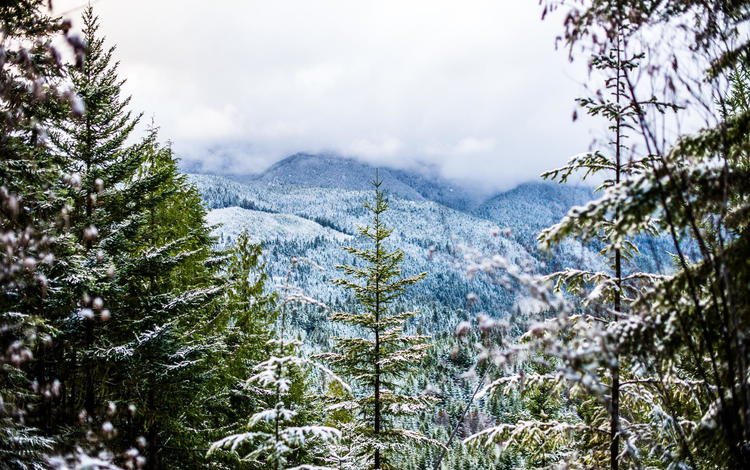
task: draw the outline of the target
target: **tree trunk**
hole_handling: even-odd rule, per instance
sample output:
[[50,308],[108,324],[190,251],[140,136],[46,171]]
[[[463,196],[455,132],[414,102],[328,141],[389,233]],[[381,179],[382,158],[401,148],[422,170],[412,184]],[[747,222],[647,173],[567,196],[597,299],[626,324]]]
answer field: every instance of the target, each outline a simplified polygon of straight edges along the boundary
[[[377,443],[381,428],[381,414],[380,391],[380,334],[380,326],[379,322],[381,313],[379,273],[376,273],[375,286],[375,306],[374,310],[375,316],[375,344],[374,348],[375,372],[374,401],[375,412],[374,419],[374,432]],[[374,466],[375,470],[380,470],[381,466],[381,457],[379,448],[376,448],[374,458]],[[376,266],[380,266],[380,259],[381,247],[380,240],[376,240]],[[377,231],[380,227],[379,214],[376,214],[375,225]]]
[[[610,470],[618,470],[619,466],[618,458],[619,454],[620,400],[620,375],[618,354],[616,350],[614,354],[615,363],[611,372],[612,379],[611,398],[611,409],[610,432],[611,441],[610,448]],[[622,119],[620,106],[622,61],[621,60],[622,49],[621,30],[618,34],[617,50],[616,89],[617,117],[616,116],[615,183],[619,184],[621,179],[622,151],[621,133],[622,127]],[[618,314],[621,310],[621,283],[622,279],[621,264],[621,248],[615,248],[615,266],[616,288],[614,296],[614,311]]]

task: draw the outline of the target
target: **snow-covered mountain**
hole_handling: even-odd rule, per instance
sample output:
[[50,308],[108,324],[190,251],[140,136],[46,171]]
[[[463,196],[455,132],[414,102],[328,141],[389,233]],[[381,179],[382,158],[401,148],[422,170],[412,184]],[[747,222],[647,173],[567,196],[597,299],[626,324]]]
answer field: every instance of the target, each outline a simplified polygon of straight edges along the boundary
[[[226,175],[231,179],[244,183],[276,185],[297,185],[356,190],[368,190],[376,172],[376,167],[354,159],[334,155],[298,153],[281,160],[262,173],[254,175]],[[468,210],[478,206],[487,195],[479,191],[469,189],[456,182],[447,180],[438,175],[435,168],[424,166],[418,169],[410,170],[387,168],[377,168],[379,176],[383,182],[383,188],[389,191],[392,195],[413,200],[431,200],[459,210]]]
[[540,231],[558,222],[567,212],[570,207],[582,205],[594,198],[593,189],[586,187],[565,185],[543,182],[523,183],[512,190],[497,194],[485,201],[471,212],[478,217],[493,221],[513,229],[514,238],[531,249],[536,245],[536,237]]
[[[372,191],[258,183],[242,184],[220,176],[191,175],[211,210],[208,219],[211,224],[220,224],[214,232],[223,245],[230,245],[242,230],[247,230],[253,239],[264,243],[271,272],[276,278],[284,277],[291,258],[306,258],[325,270],[303,268],[295,282],[311,294],[327,302],[344,301],[341,293],[328,282],[340,274],[334,269],[337,264],[354,262],[343,250],[342,246],[363,243],[357,232],[358,227],[369,223],[369,214],[361,205],[372,198]],[[413,274],[424,271],[431,273],[426,280],[410,290],[409,298],[414,305],[435,304],[441,307],[454,309],[465,306],[467,296],[471,291],[481,296],[483,308],[490,309],[499,315],[513,303],[510,293],[496,288],[485,279],[468,279],[464,274],[464,247],[478,248],[487,255],[498,254],[527,269],[536,269],[537,261],[527,250],[513,240],[499,235],[496,223],[426,200],[412,200],[391,195],[390,206],[384,221],[395,230],[389,241],[391,249],[400,248],[405,252],[404,274]]]
[[[584,263],[597,269],[606,269],[605,264],[591,249],[573,241],[558,249],[552,257],[538,252],[528,234],[558,220],[572,204],[582,204],[590,198],[589,189],[547,184],[528,184],[495,196],[482,203],[467,197],[464,204],[454,197],[452,207],[444,203],[445,195],[451,195],[451,185],[439,179],[398,170],[381,169],[378,173],[389,196],[391,209],[386,213],[386,223],[394,229],[390,242],[390,249],[399,248],[405,252],[404,274],[430,273],[424,281],[410,289],[403,307],[431,312],[417,319],[428,332],[459,321],[463,314],[456,312],[468,307],[467,298],[478,299],[470,308],[501,316],[514,309],[519,293],[510,286],[497,286],[488,276],[468,276],[467,267],[476,256],[500,256],[524,270],[541,272],[567,264],[578,265]],[[212,175],[191,175],[210,210],[208,217],[220,244],[230,246],[241,231],[247,230],[253,239],[264,243],[269,270],[278,283],[282,283],[292,257],[311,260],[295,271],[293,282],[309,294],[337,308],[346,308],[347,296],[329,282],[340,275],[334,266],[355,261],[341,248],[364,243],[356,228],[369,223],[369,214],[361,205],[374,197],[370,184],[375,168],[352,160],[328,156],[295,155],[279,163],[261,175],[247,178],[243,184],[227,177]],[[456,194],[470,194],[458,188]]]

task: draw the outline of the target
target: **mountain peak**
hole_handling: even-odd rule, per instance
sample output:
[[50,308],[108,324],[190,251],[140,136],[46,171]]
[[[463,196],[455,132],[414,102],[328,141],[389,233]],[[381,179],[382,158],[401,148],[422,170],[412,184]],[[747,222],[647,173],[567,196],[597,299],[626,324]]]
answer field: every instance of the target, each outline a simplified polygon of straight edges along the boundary
[[[278,162],[256,177],[254,181],[280,185],[290,184],[344,189],[369,190],[376,171],[376,166],[352,158],[333,154],[320,154],[296,153]],[[396,196],[413,200],[433,200],[449,207],[461,210],[470,210],[481,202],[481,194],[472,192],[459,184],[440,177],[434,167],[426,166],[417,170],[377,167],[380,177],[383,182],[383,189]]]
[[[291,184],[305,186],[361,190],[371,189],[371,183],[375,175],[376,167],[351,158],[328,154],[317,154],[297,153],[278,162],[256,177],[257,182],[275,185],[287,185]],[[380,169],[380,177],[384,181],[383,188],[390,193],[407,199],[422,200],[424,197],[392,174],[390,169]]]

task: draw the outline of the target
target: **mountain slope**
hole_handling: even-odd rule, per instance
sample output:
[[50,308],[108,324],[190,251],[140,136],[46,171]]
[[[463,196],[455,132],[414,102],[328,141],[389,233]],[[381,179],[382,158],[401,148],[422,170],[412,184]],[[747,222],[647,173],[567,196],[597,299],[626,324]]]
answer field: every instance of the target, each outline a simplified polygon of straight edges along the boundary
[[218,232],[221,244],[230,245],[242,231],[247,230],[253,241],[270,242],[280,240],[290,240],[306,242],[322,237],[340,241],[351,239],[352,236],[322,225],[314,221],[293,215],[264,212],[236,207],[228,207],[210,211],[207,215],[208,224],[214,226],[219,225]]
[[[343,189],[360,190],[368,188],[375,175],[376,168],[353,159],[327,155],[313,155],[299,153],[283,159],[255,178],[255,181],[273,185],[299,185]],[[378,174],[383,181],[383,188],[395,195],[405,198],[417,200],[425,199],[420,193],[394,176],[389,169],[381,169]]]
[[570,208],[574,206],[583,205],[594,197],[592,188],[543,182],[523,183],[512,190],[498,194],[484,202],[471,213],[477,216],[497,223],[502,227],[509,227],[515,232],[517,239],[524,241],[525,247],[535,243],[536,235],[542,230],[560,221]]
[[[342,249],[343,245],[364,243],[356,233],[356,227],[370,223],[362,203],[372,198],[372,191],[255,182],[244,185],[219,176],[190,175],[211,210],[208,220],[213,224],[223,224],[214,231],[222,243],[229,245],[239,232],[246,228],[255,240],[264,242],[271,275],[278,280],[284,276],[292,258],[307,258],[323,270],[305,268],[294,281],[312,296],[334,304],[348,301],[342,292],[330,284],[330,280],[340,275],[334,266],[354,261]],[[472,308],[500,316],[511,313],[519,294],[509,286],[497,286],[485,274],[469,275],[467,271],[476,256],[502,256],[523,271],[539,271],[545,269],[546,260],[513,239],[501,235],[495,222],[427,200],[413,200],[390,194],[391,210],[386,213],[385,223],[394,229],[388,249],[399,248],[405,252],[404,274],[409,275],[424,271],[429,273],[428,278],[409,291],[406,301],[410,307],[434,312],[445,311],[447,316],[434,314],[425,328],[433,331],[439,323],[456,322],[456,309],[467,308],[467,296],[472,292],[479,300]],[[582,257],[598,268],[605,269],[594,253],[573,241],[562,252],[558,259],[574,259],[580,263]],[[525,211],[530,218],[536,209],[526,206]],[[509,214],[511,222],[516,219]]]

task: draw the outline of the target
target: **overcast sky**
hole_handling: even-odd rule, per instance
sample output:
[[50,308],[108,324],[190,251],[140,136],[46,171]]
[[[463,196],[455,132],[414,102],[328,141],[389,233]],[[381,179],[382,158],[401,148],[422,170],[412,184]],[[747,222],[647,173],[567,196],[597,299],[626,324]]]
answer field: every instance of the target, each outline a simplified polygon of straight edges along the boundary
[[[542,22],[537,0],[376,0],[264,0],[101,0],[93,2],[109,44],[116,44],[121,76],[127,79],[124,93],[133,95],[132,107],[155,119],[164,140],[171,140],[178,155],[187,162],[200,161],[206,171],[257,172],[294,152],[333,152],[387,165],[407,166],[417,162],[435,163],[445,175],[502,188],[536,178],[541,171],[562,164],[572,154],[587,150],[592,136],[585,124],[570,122],[575,98],[582,93],[583,66],[568,63],[565,51],[554,51],[554,39],[562,24],[559,16]],[[58,13],[83,4],[84,0],[56,0]],[[76,20],[81,10],[67,15]]]

